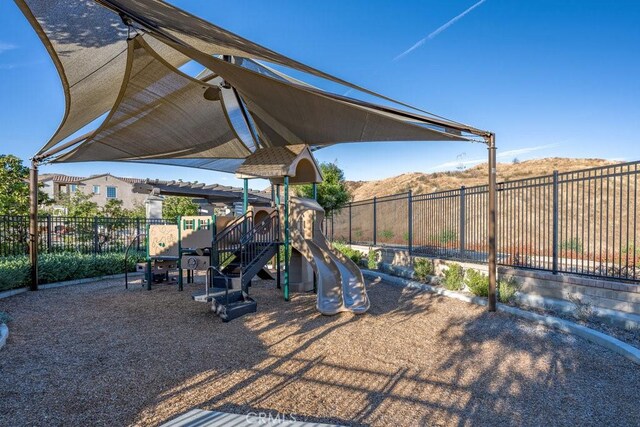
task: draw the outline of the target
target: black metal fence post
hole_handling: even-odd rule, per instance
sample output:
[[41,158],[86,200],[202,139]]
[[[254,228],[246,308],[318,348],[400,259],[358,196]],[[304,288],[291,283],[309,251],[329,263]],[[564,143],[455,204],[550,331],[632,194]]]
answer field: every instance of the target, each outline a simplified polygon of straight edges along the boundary
[[94,247],[93,253],[96,254],[99,252],[99,239],[98,218],[96,215],[94,218],[93,227]]
[[51,252],[52,244],[52,219],[50,214],[47,214],[46,219],[46,226],[47,234],[46,234],[47,252],[49,253]]
[[377,205],[377,199],[375,196],[373,199],[373,246],[376,246],[377,242]]
[[353,244],[352,237],[352,207],[350,202],[348,208],[349,216],[349,220],[348,224],[349,228],[349,243],[350,245]]
[[552,217],[553,225],[552,248],[552,270],[553,274],[558,274],[558,234],[559,230],[558,225],[558,189],[558,171],[554,169],[553,176],[553,203],[552,207],[553,211],[553,219]]
[[[136,236],[139,236],[141,233],[141,223],[140,218],[136,218]],[[141,250],[141,243],[140,238],[137,238],[137,251],[140,252]]]
[[407,239],[408,251],[409,257],[411,257],[413,250],[413,222],[412,199],[412,191],[410,190],[407,197],[408,215]]
[[459,238],[460,254],[460,258],[464,259],[466,256],[466,252],[465,248],[466,244],[465,242],[466,234],[466,217],[465,194],[465,186],[460,187],[460,214],[459,223],[460,233]]

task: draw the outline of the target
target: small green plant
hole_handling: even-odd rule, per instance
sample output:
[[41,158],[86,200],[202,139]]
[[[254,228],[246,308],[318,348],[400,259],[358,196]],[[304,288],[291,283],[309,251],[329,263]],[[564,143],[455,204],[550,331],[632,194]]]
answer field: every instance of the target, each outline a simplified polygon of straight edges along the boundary
[[395,235],[393,231],[388,229],[387,229],[380,231],[380,235],[381,239],[386,240],[391,240],[394,236]]
[[433,263],[431,260],[423,258],[416,258],[414,261],[414,270],[415,276],[418,280],[422,281],[426,281],[428,277],[433,275],[434,269]]
[[464,277],[464,270],[461,265],[456,263],[448,264],[448,269],[444,271],[444,277],[443,284],[446,289],[451,290],[459,290],[463,287]]
[[499,298],[500,302],[505,303],[509,303],[513,302],[516,293],[519,287],[517,282],[513,276],[508,278],[502,279],[498,281]]
[[567,251],[569,251],[577,253],[582,253],[583,251],[583,246],[579,239],[577,238],[572,238],[570,239],[565,241],[561,243],[561,249]]
[[488,276],[475,270],[468,270],[466,274],[465,283],[468,288],[474,295],[483,297],[487,297],[489,293],[489,281]]
[[4,312],[0,311],[0,325],[3,324],[5,324],[13,320],[11,316],[8,314]]
[[363,231],[361,229],[357,228],[353,230],[353,233],[355,237],[357,240],[361,240],[363,236]]
[[445,245],[454,242],[458,241],[458,236],[456,232],[450,229],[446,229],[437,234],[431,236],[431,240],[438,242],[441,245]]
[[594,316],[595,312],[593,305],[590,301],[585,301],[578,295],[571,294],[566,297],[574,306],[573,315],[576,319],[586,321]]
[[378,253],[375,249],[370,249],[368,253],[368,260],[367,265],[369,269],[377,269],[378,267]]
[[403,240],[404,242],[408,242],[409,240],[409,234],[408,232],[404,232],[403,235]]
[[355,263],[359,266],[361,259],[362,261],[363,256],[362,252],[358,251],[343,243],[338,242],[334,242],[333,247],[349,258]]

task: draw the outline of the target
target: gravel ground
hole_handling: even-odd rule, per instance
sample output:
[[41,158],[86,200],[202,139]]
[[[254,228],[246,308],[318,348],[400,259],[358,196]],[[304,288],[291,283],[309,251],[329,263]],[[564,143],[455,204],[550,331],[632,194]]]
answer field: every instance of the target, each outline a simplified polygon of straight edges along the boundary
[[0,425],[157,425],[193,408],[242,413],[261,411],[313,421],[382,426],[463,425],[640,425],[640,407],[637,396],[640,368],[622,357],[587,342],[458,301],[375,282],[370,285],[371,310],[368,314],[325,317],[315,312],[313,295],[296,295],[290,303],[284,303],[270,281],[257,284],[251,289],[259,304],[258,313],[224,324],[207,312],[207,306],[190,301],[188,290],[180,294],[173,286],[161,285],[149,292],[136,285],[126,291],[120,280],[23,294],[0,301],[0,309],[13,317],[8,345],[0,352]]

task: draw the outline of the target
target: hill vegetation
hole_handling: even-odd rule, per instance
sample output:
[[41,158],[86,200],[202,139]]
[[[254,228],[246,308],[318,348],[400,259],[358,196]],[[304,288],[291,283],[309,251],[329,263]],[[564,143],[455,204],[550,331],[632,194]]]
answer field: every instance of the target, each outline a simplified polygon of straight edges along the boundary
[[[381,180],[371,181],[347,181],[346,185],[355,201],[405,192],[412,190],[415,195],[459,188],[463,185],[467,187],[487,184],[487,163],[463,170],[428,173],[408,173]],[[518,162],[498,163],[498,182],[515,180],[552,174],[554,170],[564,172],[602,166],[618,163],[602,159],[545,158]]]

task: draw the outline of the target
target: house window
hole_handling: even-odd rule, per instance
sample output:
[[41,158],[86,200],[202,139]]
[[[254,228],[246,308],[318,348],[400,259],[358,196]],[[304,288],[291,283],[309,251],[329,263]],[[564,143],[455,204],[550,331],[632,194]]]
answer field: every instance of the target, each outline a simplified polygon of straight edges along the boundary
[[70,191],[71,193],[75,193],[77,190],[77,184],[71,184],[70,187]]
[[98,185],[93,185],[93,194],[99,195],[100,193],[100,186]]
[[108,186],[106,188],[106,197],[110,199],[114,199],[117,198],[117,189],[116,187]]

